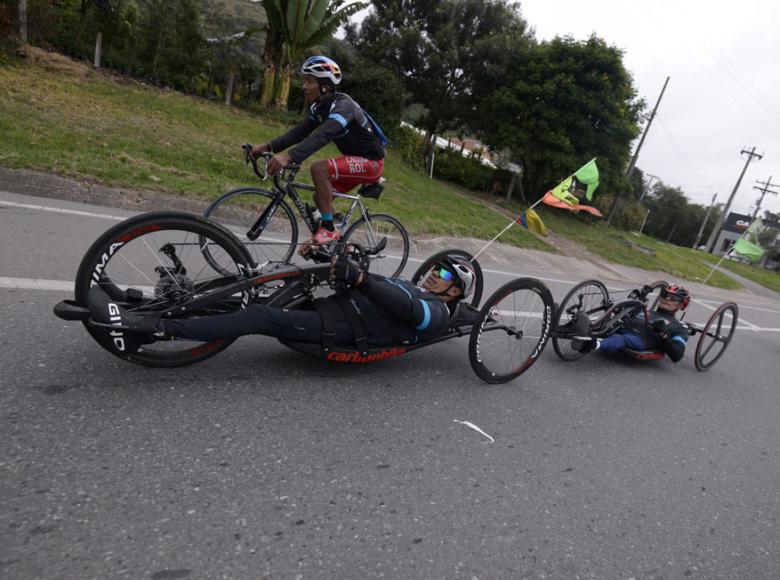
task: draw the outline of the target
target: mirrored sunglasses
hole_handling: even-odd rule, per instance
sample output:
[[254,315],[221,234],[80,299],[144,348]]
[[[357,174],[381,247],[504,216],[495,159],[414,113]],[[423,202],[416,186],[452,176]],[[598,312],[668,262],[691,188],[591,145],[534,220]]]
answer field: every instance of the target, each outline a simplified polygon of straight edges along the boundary
[[675,294],[671,294],[665,292],[661,294],[661,298],[675,302],[682,302],[683,298]]
[[452,272],[445,268],[440,265],[436,270],[438,274],[439,278],[449,282],[450,281],[454,280],[455,276]]

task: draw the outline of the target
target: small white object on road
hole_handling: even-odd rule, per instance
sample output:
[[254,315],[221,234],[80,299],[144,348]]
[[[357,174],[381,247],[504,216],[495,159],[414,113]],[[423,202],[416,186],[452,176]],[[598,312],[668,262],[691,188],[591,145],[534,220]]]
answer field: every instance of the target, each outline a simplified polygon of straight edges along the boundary
[[495,441],[493,437],[489,435],[478,426],[470,421],[464,421],[456,419],[455,418],[454,422],[462,424],[476,431],[481,434],[485,437],[492,443]]

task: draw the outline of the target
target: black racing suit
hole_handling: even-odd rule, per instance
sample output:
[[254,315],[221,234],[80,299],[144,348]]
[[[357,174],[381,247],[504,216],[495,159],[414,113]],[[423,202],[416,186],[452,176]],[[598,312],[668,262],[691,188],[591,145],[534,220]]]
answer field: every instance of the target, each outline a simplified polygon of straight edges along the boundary
[[[362,321],[369,347],[391,346],[421,342],[446,332],[449,325],[450,313],[447,305],[436,296],[400,278],[388,278],[369,274],[362,285],[345,290],[344,295],[354,307]],[[163,330],[167,337],[206,341],[230,339],[249,334],[260,334],[297,342],[322,343],[322,318],[316,310],[288,310],[254,303],[244,310],[232,313],[188,320],[163,320]],[[355,346],[353,330],[347,315],[343,313],[335,321],[335,345]],[[319,300],[335,300],[334,296]]]
[[293,145],[298,145],[289,151],[294,162],[300,163],[332,140],[343,155],[363,157],[370,160],[379,160],[385,157],[384,147],[375,133],[363,110],[349,95],[337,92],[322,99],[311,105],[308,115],[302,122],[283,135],[270,142],[272,152],[280,152]]
[[[690,330],[686,324],[676,319],[673,313],[657,310],[648,312],[648,318],[646,322],[643,311],[638,313],[628,321],[625,327],[599,342],[597,349],[609,352],[616,351],[627,347],[636,350],[657,350],[666,353],[673,362],[677,362],[683,358]],[[666,323],[665,329],[660,334],[654,330],[653,323],[663,319]]]

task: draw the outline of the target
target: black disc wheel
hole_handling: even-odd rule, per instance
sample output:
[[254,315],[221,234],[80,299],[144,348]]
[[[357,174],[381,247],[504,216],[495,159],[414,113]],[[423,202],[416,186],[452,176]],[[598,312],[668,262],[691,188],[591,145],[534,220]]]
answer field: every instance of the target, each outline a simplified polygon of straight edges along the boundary
[[481,308],[478,320],[472,329],[469,342],[469,359],[473,370],[484,381],[490,383],[505,383],[517,377],[528,369],[536,361],[546,345],[552,327],[554,304],[552,296],[547,286],[538,280],[527,278],[520,278],[509,282],[497,290]]
[[[278,204],[274,202],[276,194],[267,190],[255,188],[242,188],[225,193],[214,201],[204,212],[205,217],[220,224],[231,232],[244,244],[258,269],[262,269],[270,264],[289,262],[295,250],[298,238],[298,225],[293,211],[285,201],[281,200]],[[268,220],[261,234],[253,241],[247,235],[261,218]],[[219,266],[218,261],[211,261],[207,246],[204,252],[206,258],[215,269]]]
[[[136,216],[118,224],[102,235],[90,248],[81,263],[76,279],[75,294],[77,303],[85,305],[88,292],[93,285],[100,285],[116,304],[135,314],[153,315],[190,299],[233,283],[251,270],[250,258],[245,248],[226,230],[199,216],[178,212],[155,212]],[[209,342],[182,340],[152,342],[131,353],[120,347],[124,341],[115,341],[110,330],[85,321],[85,326],[94,339],[109,352],[128,361],[152,367],[176,367],[204,360],[226,348],[233,341],[219,340]],[[239,291],[200,310],[188,312],[187,318],[231,312],[246,306],[250,298],[249,291]],[[218,273],[210,262],[219,265]]]
[[554,351],[562,360],[572,361],[580,358],[585,355],[571,348],[571,341],[575,331],[575,322],[580,312],[584,312],[593,321],[601,317],[607,310],[612,303],[607,289],[604,284],[596,280],[586,280],[577,285],[569,291],[557,309],[554,320],[553,345]]
[[403,270],[407,262],[410,248],[409,236],[403,225],[394,217],[384,214],[371,214],[369,220],[362,218],[351,225],[343,235],[342,241],[356,242],[366,249],[375,249],[382,240],[386,238],[386,246],[382,251],[370,257],[369,272],[387,277],[398,276]]
[[738,306],[732,302],[727,302],[718,307],[713,313],[704,327],[700,332],[700,337],[696,347],[694,363],[698,371],[704,371],[710,368],[723,355],[732,339],[738,322]]
[[469,301],[474,306],[478,306],[482,296],[483,290],[483,272],[477,260],[474,260],[472,255],[465,251],[457,249],[451,249],[438,252],[426,259],[415,272],[410,281],[416,285],[436,266],[444,257],[458,257],[463,258],[471,262],[476,274],[476,278],[473,293]]

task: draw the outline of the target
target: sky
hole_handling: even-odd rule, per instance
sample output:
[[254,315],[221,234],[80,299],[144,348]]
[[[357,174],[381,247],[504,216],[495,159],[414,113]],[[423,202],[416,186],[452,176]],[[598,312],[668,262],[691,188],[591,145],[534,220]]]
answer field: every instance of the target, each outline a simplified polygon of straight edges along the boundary
[[[764,157],[750,163],[732,204],[731,212],[751,213],[761,193],[753,188],[757,181],[780,183],[780,3],[772,0],[743,0],[737,2],[688,0],[519,0],[522,15],[534,29],[540,41],[568,35],[582,41],[594,33],[624,52],[624,64],[633,77],[638,96],[646,101],[648,115],[656,102],[668,75],[670,81],[639,155],[637,166],[647,174],[656,176],[669,186],[680,187],[692,202],[709,205],[716,193],[718,203],[726,203],[744,166],[746,157],[741,151],[754,149]],[[780,212],[780,195],[766,194],[760,209]],[[361,21],[365,13],[355,16]]]
[[[716,192],[718,202],[726,202],[748,158],[740,152],[754,148],[764,158],[750,162],[730,210],[750,214],[761,193],[752,187],[769,179],[779,185],[773,190],[780,191],[780,2],[753,0],[736,2],[687,0],[520,0],[520,10],[541,41],[567,35],[581,41],[594,34],[624,51],[624,64],[633,77],[638,96],[646,101],[648,114],[657,101],[667,75],[670,80],[639,155],[637,166],[647,173],[658,176],[665,184],[681,188],[692,201],[708,206]],[[780,195],[766,194],[760,208],[780,213]]]

